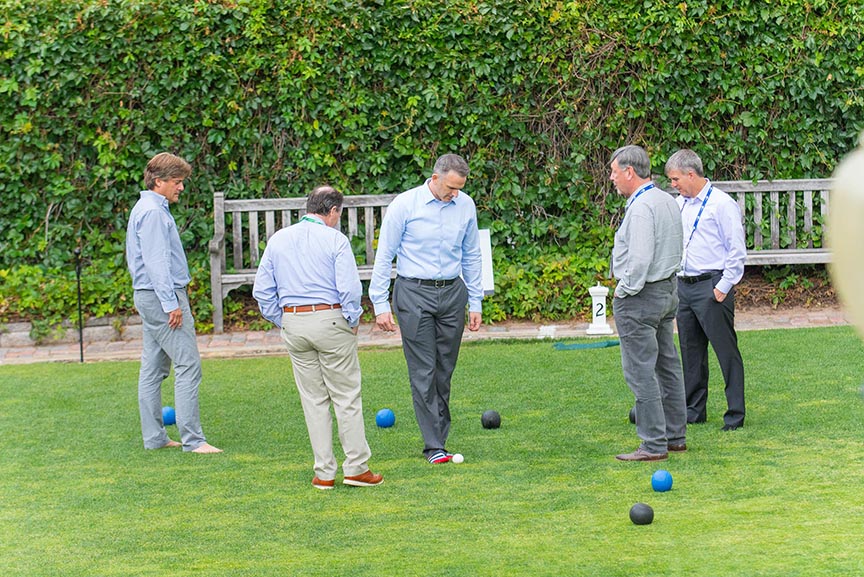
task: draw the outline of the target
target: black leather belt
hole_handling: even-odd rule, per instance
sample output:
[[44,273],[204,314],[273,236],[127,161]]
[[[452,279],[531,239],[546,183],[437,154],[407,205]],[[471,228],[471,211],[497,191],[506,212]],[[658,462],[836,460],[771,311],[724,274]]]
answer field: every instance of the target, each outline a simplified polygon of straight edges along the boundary
[[679,276],[678,279],[683,282],[687,284],[693,284],[707,280],[711,279],[714,275],[723,273],[721,271],[713,271],[694,276]]
[[402,280],[414,283],[420,286],[428,286],[438,288],[440,288],[452,285],[458,278],[448,279],[421,279],[404,277],[398,277],[402,279]]

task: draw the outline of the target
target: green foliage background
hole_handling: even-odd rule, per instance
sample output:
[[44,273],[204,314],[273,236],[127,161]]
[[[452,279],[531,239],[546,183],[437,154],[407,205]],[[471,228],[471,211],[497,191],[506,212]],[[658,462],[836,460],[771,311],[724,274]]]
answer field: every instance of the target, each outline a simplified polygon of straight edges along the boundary
[[[603,278],[621,203],[606,179],[608,155],[618,146],[635,142],[648,148],[658,174],[670,153],[683,146],[699,151],[712,179],[827,177],[864,127],[862,11],[860,2],[769,0],[671,1],[337,0],[0,0],[0,272],[0,317],[68,315],[74,301],[72,249],[81,247],[89,315],[128,312],[131,292],[123,254],[126,215],[136,200],[147,158],[166,149],[188,158],[196,169],[174,213],[195,272],[197,317],[204,324],[210,318],[206,245],[212,233],[212,191],[225,190],[229,198],[300,195],[324,181],[350,194],[396,193],[420,182],[439,153],[457,151],[470,159],[472,171],[467,190],[477,201],[482,226],[492,228],[498,291],[486,304],[486,318],[568,317],[587,313],[587,287]],[[38,299],[52,292],[63,293],[59,299]]]

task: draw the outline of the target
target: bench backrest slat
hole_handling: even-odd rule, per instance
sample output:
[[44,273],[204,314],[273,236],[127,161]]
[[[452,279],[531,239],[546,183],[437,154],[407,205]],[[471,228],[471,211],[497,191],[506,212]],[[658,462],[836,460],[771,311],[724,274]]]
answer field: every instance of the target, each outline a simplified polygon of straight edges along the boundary
[[257,267],[259,260],[259,248],[258,244],[259,232],[259,228],[258,211],[250,211],[248,216],[249,220],[248,233],[249,231],[249,253],[250,251],[249,261],[252,267]]
[[241,269],[243,264],[242,258],[243,252],[242,227],[242,213],[238,212],[231,212],[232,220],[233,257],[234,269]]
[[[374,243],[376,224],[374,210],[371,206],[364,209],[365,225],[365,246],[366,262],[370,264],[374,263]],[[387,207],[381,209],[383,221],[383,214]]]

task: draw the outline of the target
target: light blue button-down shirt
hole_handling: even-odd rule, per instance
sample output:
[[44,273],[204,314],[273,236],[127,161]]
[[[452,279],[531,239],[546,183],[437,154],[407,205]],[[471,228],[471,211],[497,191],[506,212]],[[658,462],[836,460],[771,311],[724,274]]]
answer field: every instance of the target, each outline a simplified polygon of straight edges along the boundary
[[127,228],[126,247],[127,264],[132,278],[133,290],[154,290],[165,312],[171,312],[180,307],[174,289],[183,289],[188,285],[191,279],[186,257],[175,221],[170,212],[167,198],[152,191],[146,190],[140,192],[140,198],[131,211]]
[[470,312],[482,312],[482,264],[475,204],[471,198],[462,192],[448,202],[436,200],[426,181],[423,185],[399,194],[389,205],[382,223],[369,291],[376,315],[392,311],[388,302],[392,260],[396,258],[397,274],[402,277],[434,280],[455,278],[461,275],[467,287]]
[[715,288],[726,294],[740,281],[744,273],[746,253],[745,237],[740,210],[736,201],[723,191],[714,186],[694,232],[694,223],[711,184],[709,180],[695,198],[689,199],[679,194],[677,201],[681,211],[684,247],[685,247],[681,275],[694,276],[714,270],[722,270],[723,274]]
[[263,316],[278,326],[282,326],[283,307],[319,304],[341,304],[341,312],[351,328],[357,326],[362,312],[361,304],[362,288],[354,255],[347,237],[336,229],[329,227],[316,215],[306,215],[302,221],[275,233],[268,242],[259,264],[253,289],[253,296],[257,300]]

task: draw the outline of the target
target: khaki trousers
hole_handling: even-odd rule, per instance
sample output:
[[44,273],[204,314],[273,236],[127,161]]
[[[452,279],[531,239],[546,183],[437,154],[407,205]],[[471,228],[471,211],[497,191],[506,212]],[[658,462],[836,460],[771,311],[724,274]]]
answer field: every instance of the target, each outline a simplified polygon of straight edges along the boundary
[[361,374],[357,351],[357,338],[338,309],[304,313],[283,313],[281,336],[285,340],[292,363],[294,375],[304,413],[314,458],[314,473],[320,480],[334,480],[338,466],[333,450],[331,404],[336,417],[339,439],[346,458],[342,466],[344,476],[354,476],[366,473],[371,452],[365,437],[361,392]]

